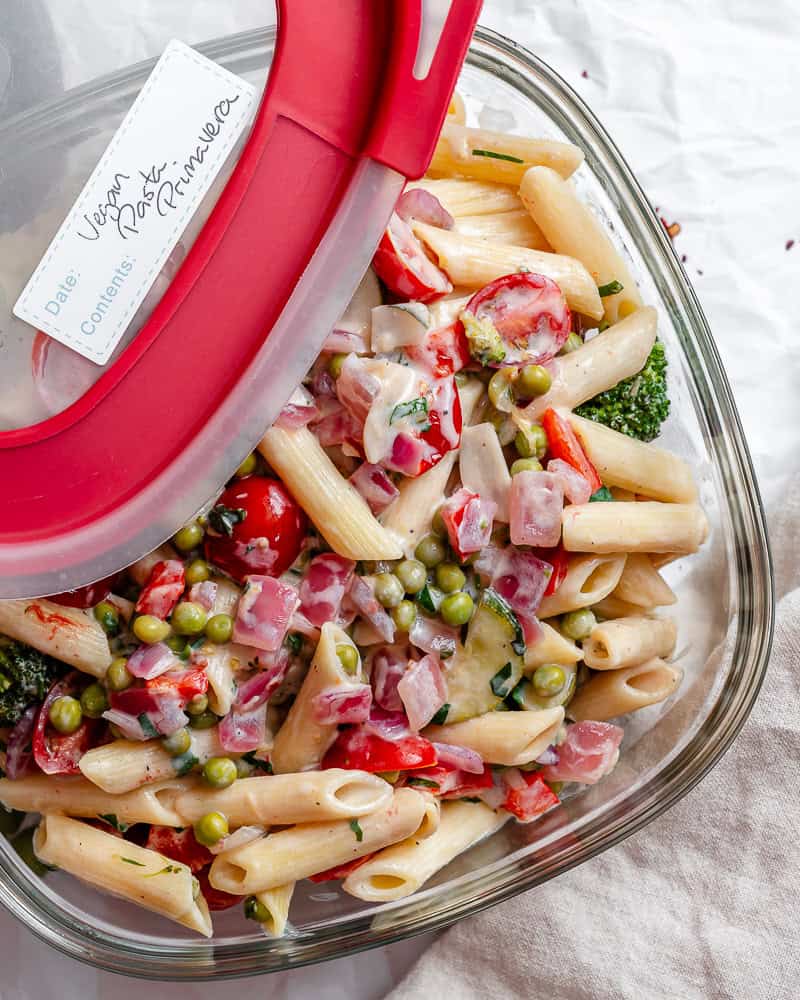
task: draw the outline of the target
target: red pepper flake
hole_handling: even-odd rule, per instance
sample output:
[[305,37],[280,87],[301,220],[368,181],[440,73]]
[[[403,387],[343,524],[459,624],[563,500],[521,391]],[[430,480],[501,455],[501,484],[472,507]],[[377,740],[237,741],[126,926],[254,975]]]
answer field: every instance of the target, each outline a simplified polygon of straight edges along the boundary
[[791,250],[795,243],[795,239],[788,239],[785,245],[785,250],[787,251]]
[[589,76],[588,71],[584,69],[581,73],[581,77],[588,80]]
[[671,239],[675,239],[681,232],[681,227],[678,222],[668,223],[663,216],[659,216],[663,225]]

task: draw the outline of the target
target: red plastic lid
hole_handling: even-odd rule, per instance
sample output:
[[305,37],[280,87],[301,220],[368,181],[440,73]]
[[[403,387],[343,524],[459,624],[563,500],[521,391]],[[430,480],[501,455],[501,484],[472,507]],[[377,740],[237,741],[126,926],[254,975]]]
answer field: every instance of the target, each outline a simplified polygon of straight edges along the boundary
[[214,210],[148,321],[118,358],[76,402],[47,421],[0,433],[0,597],[27,597],[62,591],[108,575],[158,545],[213,496],[259,439],[311,363],[365,271],[405,179],[420,177],[428,166],[479,12],[480,0],[394,0],[393,4],[362,0],[279,0],[279,35],[267,87],[245,149]]

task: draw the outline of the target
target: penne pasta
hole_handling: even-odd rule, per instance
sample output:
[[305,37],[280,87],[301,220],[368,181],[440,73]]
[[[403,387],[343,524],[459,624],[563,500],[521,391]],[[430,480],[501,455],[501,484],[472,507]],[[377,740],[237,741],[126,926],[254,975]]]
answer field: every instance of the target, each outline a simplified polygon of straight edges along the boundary
[[593,605],[592,609],[599,618],[610,620],[629,617],[635,617],[645,614],[652,609],[642,607],[626,602],[612,594]]
[[470,216],[459,216],[454,230],[468,238],[484,240],[497,244],[508,244],[543,251],[553,251],[541,230],[524,209],[493,214],[481,214]]
[[477,289],[497,278],[525,268],[550,278],[558,284],[570,308],[598,320],[603,311],[597,288],[588,271],[580,262],[571,257],[510,245],[493,245],[481,239],[468,238],[452,230],[445,230],[417,221],[412,226],[415,233],[427,246],[438,260],[439,264],[454,284]]
[[428,818],[429,799],[408,787],[396,791],[389,806],[357,820],[343,820],[294,826],[218,856],[212,864],[209,873],[209,881],[215,889],[242,895],[261,892],[348,863],[413,835]]
[[582,658],[581,648],[565,637],[553,626],[547,622],[543,621],[539,623],[541,631],[540,637],[535,641],[526,645],[524,668],[525,673],[533,672],[537,667],[551,663],[562,665],[569,665],[579,662]]
[[430,173],[438,175],[455,175],[508,184],[519,184],[528,168],[534,165],[545,165],[551,167],[564,177],[570,176],[584,160],[583,151],[569,143],[546,139],[526,138],[482,129],[472,128],[447,120],[444,125],[429,168]]
[[649,443],[642,442],[572,413],[563,413],[571,424],[604,484],[629,490],[634,494],[642,494],[654,500],[669,502],[691,503],[697,500],[697,491],[690,466],[676,455]]
[[414,836],[381,851],[350,873],[345,879],[342,888],[351,895],[370,902],[385,902],[403,898],[415,892],[438,871],[455,858],[500,829],[509,818],[508,814],[497,813],[482,803],[454,801],[442,803],[439,827],[435,834],[423,841]]
[[550,407],[565,407],[571,409],[614,386],[620,381],[639,372],[645,364],[656,339],[657,317],[655,309],[644,307],[593,338],[577,350],[557,359],[552,385],[549,391],[531,402],[522,412],[531,420],[536,420]]
[[274,938],[279,938],[284,935],[288,921],[289,910],[292,896],[295,888],[296,882],[291,882],[256,894],[256,899],[269,912],[269,920],[260,923],[260,927],[267,937]]
[[509,522],[509,507],[511,480],[506,461],[496,431],[490,423],[482,423],[471,427],[464,427],[462,434],[459,456],[459,468],[462,485],[483,498],[493,501],[497,506],[495,520],[505,523]]
[[645,553],[634,553],[628,557],[625,568],[616,587],[611,596],[641,608],[650,608],[675,604],[677,600],[676,595],[653,565],[649,555]]
[[214,713],[222,717],[228,714],[232,708],[236,693],[236,682],[234,674],[234,663],[236,659],[231,645],[221,646],[208,642],[195,652],[205,660],[205,671],[209,682],[208,693],[209,706]]
[[573,185],[548,166],[535,166],[526,171],[520,183],[519,194],[524,205],[554,250],[580,260],[592,275],[597,285],[602,286],[617,280],[623,287],[621,292],[603,298],[605,320],[612,324],[641,307],[642,301],[635,282],[625,262],[607,234],[607,227],[603,227],[587,205],[580,200]]
[[459,745],[474,750],[487,763],[508,766],[522,766],[533,762],[555,740],[564,717],[564,708],[557,707],[535,711],[492,712],[450,725],[427,727],[422,735],[433,742]]
[[186,779],[172,788],[170,803],[172,809],[182,820],[178,825],[191,825],[208,812],[219,812],[225,815],[231,827],[250,825],[287,825],[361,816],[387,807],[392,797],[392,786],[378,776],[355,770],[328,769],[320,771],[240,778],[226,789],[216,790],[200,779]]
[[526,211],[514,187],[487,181],[472,180],[463,178],[426,178],[411,182],[406,186],[406,190],[421,188],[433,194],[447,211],[456,219],[466,216],[491,215],[513,212]]
[[582,556],[571,558],[565,579],[553,594],[542,599],[537,614],[546,619],[595,604],[610,594],[616,587],[623,571],[627,556],[617,553],[603,556]]
[[116,897],[128,900],[210,938],[212,931],[211,920],[206,902],[188,867],[156,852],[64,816],[45,815],[34,835],[34,851],[41,862],[59,868]]
[[595,625],[590,635],[583,643],[583,657],[586,665],[595,670],[615,670],[643,663],[656,657],[667,657],[673,652],[676,644],[677,630],[674,620],[667,618],[649,618],[640,616],[620,619]]
[[682,678],[682,670],[657,658],[619,670],[611,670],[593,675],[578,691],[567,707],[567,715],[575,721],[591,720],[604,721],[664,701],[677,689]]
[[274,425],[262,438],[258,449],[281,478],[331,547],[336,553],[350,559],[383,560],[400,558],[403,552],[394,538],[380,525],[359,493],[341,474],[323,449],[316,436],[307,427],[289,431]]
[[38,774],[32,774],[20,779],[0,779],[0,800],[6,807],[34,813],[61,813],[73,817],[95,818],[111,815],[124,824],[148,823],[166,826],[185,826],[182,816],[171,805],[173,782],[168,781],[144,786],[124,794],[115,795],[104,791],[85,778]]
[[566,506],[562,518],[564,548],[571,552],[609,553],[622,551],[633,552],[676,552],[687,553],[697,551],[708,535],[708,522],[701,508],[693,504],[668,504],[657,502],[609,502]]
[[323,625],[318,645],[309,670],[284,722],[275,737],[271,755],[271,763],[276,774],[298,772],[318,764],[336,737],[337,727],[335,723],[319,723],[314,716],[313,701],[315,696],[327,688],[341,686],[352,686],[361,670],[354,675],[347,674],[336,652],[337,644],[344,644],[356,648],[349,636],[340,628],[329,621]]
[[211,611],[209,612],[209,616],[220,614],[227,614],[234,618],[236,610],[242,592],[241,588],[228,579],[221,577],[217,577],[213,580],[216,585],[216,591]]
[[453,92],[447,112],[447,120],[460,124],[464,124],[466,117],[466,112],[464,100],[458,92]]
[[79,609],[60,605],[46,599],[0,600],[0,633],[23,642],[72,666],[81,671],[99,678],[104,677],[112,658],[107,637],[99,623],[90,615]]

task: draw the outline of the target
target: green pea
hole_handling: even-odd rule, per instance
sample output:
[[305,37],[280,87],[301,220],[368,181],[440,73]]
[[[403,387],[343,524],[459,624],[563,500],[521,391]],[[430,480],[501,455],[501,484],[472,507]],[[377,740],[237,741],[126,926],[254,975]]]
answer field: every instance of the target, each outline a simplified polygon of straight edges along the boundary
[[454,563],[441,563],[436,568],[435,574],[437,586],[446,593],[452,593],[461,590],[465,584],[466,578],[462,570]]
[[443,600],[439,610],[445,624],[455,627],[466,624],[471,618],[474,606],[472,597],[465,592],[451,593]]
[[444,520],[441,505],[433,514],[431,527],[432,533],[437,537],[443,539],[447,539],[447,529]]
[[49,719],[54,728],[61,734],[73,734],[80,726],[82,722],[82,713],[81,704],[76,698],[65,695],[55,699],[49,710]]
[[501,368],[496,371],[490,380],[487,389],[490,402],[497,410],[509,412],[514,401],[514,397],[512,388],[513,370],[509,368]]
[[510,468],[510,474],[513,476],[520,472],[529,471],[542,471],[543,468],[540,462],[535,458],[522,458],[514,461]]
[[427,574],[425,565],[421,561],[414,559],[406,559],[396,566],[394,572],[408,594],[417,594],[424,586],[427,579]]
[[105,681],[107,688],[112,691],[122,691],[129,687],[133,682],[133,677],[127,669],[127,658],[119,656],[113,659],[106,672]]
[[414,553],[417,560],[421,561],[428,569],[433,568],[443,561],[446,556],[446,549],[442,541],[432,534],[423,538],[417,545]]
[[565,782],[557,781],[550,781],[546,782],[555,795],[559,795],[563,789]]
[[255,471],[257,460],[255,453],[250,453],[243,461],[237,469],[235,474],[237,478],[243,478],[250,475]]
[[268,908],[254,896],[248,896],[244,902],[243,907],[244,915],[247,919],[255,921],[261,924],[270,923],[272,918]]
[[562,667],[556,664],[547,664],[537,668],[533,675],[532,680],[535,693],[542,698],[552,697],[560,692],[566,683],[566,674]]
[[114,605],[107,601],[101,601],[94,609],[94,617],[100,624],[107,636],[112,637],[118,634],[120,626],[118,609]]
[[33,846],[33,838],[36,828],[30,827],[18,833],[12,842],[12,846],[22,861],[37,875],[41,877],[51,870],[50,867],[41,862],[35,853]]
[[596,617],[590,608],[583,608],[568,613],[562,616],[560,625],[562,633],[574,641],[581,641],[587,638],[597,623]]
[[165,644],[179,657],[186,658],[190,655],[190,650],[185,636],[171,635],[165,640]]
[[134,635],[142,642],[146,644],[154,644],[164,640],[170,635],[170,625],[166,622],[152,615],[147,614],[139,616],[134,620],[132,628]]
[[210,575],[210,569],[208,563],[204,560],[199,558],[194,560],[186,567],[185,574],[186,582],[188,586],[203,582],[209,579]]
[[187,752],[191,746],[191,734],[187,728],[183,728],[161,739],[161,746],[172,756],[179,756]]
[[405,592],[402,584],[398,578],[393,573],[380,573],[375,578],[375,596],[379,603],[386,608],[391,608],[395,607],[403,600]]
[[338,379],[341,373],[344,362],[348,355],[344,353],[336,353],[338,354],[333,354],[328,363],[328,370],[330,374],[334,379]]
[[514,439],[514,445],[519,455],[524,458],[540,458],[544,456],[547,448],[547,440],[546,435],[542,428],[538,425],[533,425],[525,429],[520,428],[517,432]]
[[179,551],[184,552],[188,552],[198,547],[202,541],[204,536],[204,532],[202,526],[197,522],[192,522],[179,530],[173,537],[172,542]]
[[222,613],[212,616],[207,622],[205,628],[205,633],[209,640],[216,644],[223,644],[231,640],[233,632],[233,620],[231,616],[227,614]]
[[575,332],[571,332],[564,344],[559,352],[560,355],[571,353],[582,347],[584,343],[580,335]]
[[101,717],[103,713],[108,707],[108,701],[106,692],[102,685],[98,683],[93,683],[86,688],[81,694],[80,703],[83,713],[89,718],[96,719]]
[[552,381],[550,372],[543,365],[526,365],[519,372],[515,385],[515,391],[526,399],[530,399],[546,394],[551,387]]
[[237,769],[234,761],[227,757],[211,757],[203,767],[203,777],[210,786],[217,789],[223,789],[229,787],[237,778]]
[[201,606],[192,602],[180,602],[173,611],[170,622],[172,628],[178,635],[199,635],[205,628],[207,621],[207,613]]
[[355,647],[346,643],[336,644],[336,650],[337,656],[343,669],[347,674],[355,676],[358,671],[360,663],[359,653]]
[[416,620],[417,614],[417,609],[415,604],[409,600],[404,600],[391,611],[392,618],[397,628],[401,631],[406,632],[410,631]]
[[194,825],[194,834],[197,841],[206,846],[212,846],[228,835],[229,829],[227,818],[219,812],[211,812],[202,816]]
[[217,724],[219,719],[212,711],[207,711],[200,714],[191,716],[189,725],[194,729],[202,730],[211,728]]
[[199,716],[206,712],[208,708],[208,698],[206,694],[197,694],[190,699],[186,706],[186,712],[191,716]]

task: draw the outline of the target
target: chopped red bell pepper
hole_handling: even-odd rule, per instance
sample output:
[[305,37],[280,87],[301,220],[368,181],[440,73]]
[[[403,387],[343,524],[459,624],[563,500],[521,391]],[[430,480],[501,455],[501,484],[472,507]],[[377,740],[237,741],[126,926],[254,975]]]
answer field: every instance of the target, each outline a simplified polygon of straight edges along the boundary
[[89,748],[98,727],[96,720],[85,719],[77,730],[70,734],[59,734],[49,722],[49,712],[54,701],[61,696],[81,697],[82,678],[78,672],[73,672],[52,685],[39,711],[34,728],[32,745],[35,763],[45,774],[80,774],[78,763]]
[[474,796],[483,789],[491,787],[494,781],[490,765],[485,765],[482,774],[469,773],[453,766],[440,763],[432,767],[416,771],[406,780],[409,786],[428,790],[433,794],[445,799],[455,799]]
[[150,679],[145,682],[146,689],[155,694],[173,694],[179,697],[181,701],[185,702],[198,695],[205,694],[208,688],[208,676],[203,668],[197,667],[180,672],[169,672]]
[[196,840],[192,827],[187,827],[180,830],[170,827],[151,825],[145,847],[155,851],[174,861],[184,864],[195,874],[210,864],[214,859],[213,854],[203,845]]
[[362,725],[342,731],[324,757],[321,765],[323,769],[338,768],[361,770],[373,773],[407,770],[427,767],[436,763],[436,752],[432,743],[422,737],[412,735],[390,741],[366,731]]
[[410,360],[422,366],[432,375],[438,378],[443,378],[456,373],[464,368],[472,362],[467,338],[461,321],[457,320],[453,323],[430,332],[422,344],[406,346],[405,352]]
[[502,808],[516,816],[520,821],[527,822],[532,820],[559,804],[559,799],[538,772],[518,772],[524,784],[519,787],[509,786]]
[[153,566],[148,579],[138,598],[135,609],[138,614],[149,614],[163,620],[169,616],[183,593],[185,586],[185,573],[183,563],[177,560],[160,561]]
[[208,906],[209,910],[213,912],[226,910],[242,902],[243,896],[231,894],[221,890],[215,889],[210,883],[208,877],[208,869],[204,868],[197,872],[196,876],[200,884],[200,888]]
[[371,853],[347,863],[326,870],[317,874],[309,876],[309,880],[315,883],[319,883],[327,881],[344,879],[352,872],[372,858],[376,852]]
[[570,423],[552,408],[547,408],[542,417],[542,425],[547,436],[549,453],[552,458],[561,459],[571,466],[590,483],[593,494],[603,486],[596,469],[586,454]]

